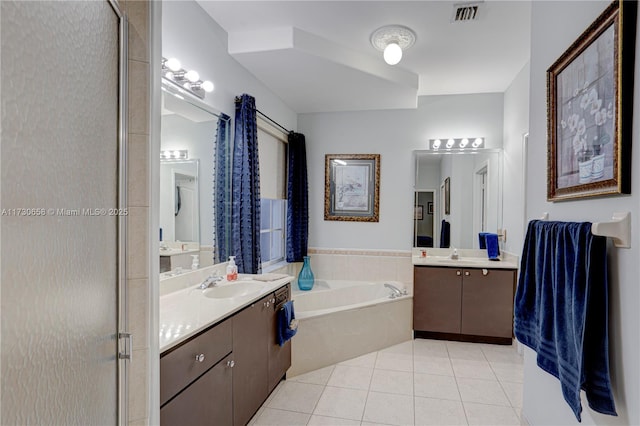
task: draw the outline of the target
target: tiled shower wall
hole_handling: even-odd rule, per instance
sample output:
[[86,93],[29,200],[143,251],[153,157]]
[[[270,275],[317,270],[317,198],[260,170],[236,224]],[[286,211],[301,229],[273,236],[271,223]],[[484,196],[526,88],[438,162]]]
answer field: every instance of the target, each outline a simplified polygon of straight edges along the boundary
[[129,72],[128,89],[128,209],[127,272],[129,329],[133,334],[133,358],[129,373],[129,423],[133,425],[149,425],[149,372],[150,288],[149,237],[148,233],[150,216],[149,156],[150,148],[150,48],[149,39],[150,17],[149,2],[140,0],[121,0],[119,4],[129,19],[128,63]]

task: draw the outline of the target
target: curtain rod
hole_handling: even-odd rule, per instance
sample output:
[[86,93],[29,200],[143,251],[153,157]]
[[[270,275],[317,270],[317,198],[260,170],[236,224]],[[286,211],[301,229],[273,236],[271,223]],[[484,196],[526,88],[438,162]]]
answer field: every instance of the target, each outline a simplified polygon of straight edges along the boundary
[[[289,134],[289,133],[293,133],[293,131],[289,130],[280,124],[276,121],[265,114],[256,108],[255,111],[259,114],[264,118],[281,129],[286,133]],[[241,102],[241,98],[236,96],[235,99],[235,103],[239,103]]]

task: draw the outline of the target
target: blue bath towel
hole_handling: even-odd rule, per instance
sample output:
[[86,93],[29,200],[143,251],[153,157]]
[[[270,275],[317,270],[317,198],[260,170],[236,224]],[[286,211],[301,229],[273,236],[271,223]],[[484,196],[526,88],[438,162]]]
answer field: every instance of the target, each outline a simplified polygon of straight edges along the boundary
[[559,379],[564,398],[580,422],[582,409],[580,398],[581,389],[585,391],[589,405],[595,411],[610,415],[617,415],[610,382],[608,349],[608,289],[606,255],[606,238],[592,235],[590,223],[547,222],[534,220],[529,223],[522,255],[520,275],[515,298],[514,329],[517,339],[537,352],[537,365]]
[[281,347],[297,333],[297,320],[295,320],[293,301],[288,301],[282,306],[278,312],[277,341],[277,342]]
[[450,246],[450,223],[445,220],[442,220],[441,226],[440,241],[440,248],[449,248]]

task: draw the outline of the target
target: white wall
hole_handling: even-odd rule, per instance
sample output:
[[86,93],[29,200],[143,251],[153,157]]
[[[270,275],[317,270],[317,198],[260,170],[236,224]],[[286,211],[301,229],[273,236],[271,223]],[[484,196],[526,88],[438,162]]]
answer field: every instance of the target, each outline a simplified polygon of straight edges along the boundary
[[503,199],[503,226],[507,231],[507,240],[504,245],[505,250],[517,255],[521,254],[526,229],[525,214],[525,195],[524,168],[526,159],[523,143],[523,137],[529,128],[529,102],[530,66],[528,62],[519,73],[504,94],[504,144],[503,156],[504,162]]
[[202,79],[211,80],[215,86],[215,91],[207,95],[204,102],[234,118],[234,98],[246,92],[255,97],[257,108],[290,130],[295,130],[297,117],[293,111],[227,53],[227,34],[195,1],[187,1],[163,1],[162,18],[162,53],[165,58],[175,57],[180,60],[184,68],[198,70]]
[[[599,221],[609,219],[612,213],[618,211],[633,211],[631,229],[637,237],[640,224],[638,220],[640,180],[640,149],[633,150],[632,195],[551,203],[546,201],[546,70],[608,5],[608,1],[532,2],[532,12],[530,106],[530,133],[527,166],[527,204],[526,213],[529,218],[538,218],[544,211],[549,212],[551,219],[574,221]],[[638,329],[640,322],[640,289],[638,282],[640,249],[638,238],[632,238],[632,249],[609,248],[610,302],[609,342],[612,382],[618,417],[604,416],[593,412],[583,400],[583,424],[614,425],[640,425],[640,377],[638,357],[640,350],[640,336]],[[562,397],[558,381],[535,366],[535,355],[528,349],[525,354],[524,402],[524,415],[532,425],[549,425],[578,424]],[[634,91],[634,124],[640,119],[640,85],[636,84]],[[632,138],[637,140],[640,134],[640,126],[634,125]],[[636,41],[636,58],[640,58],[638,51],[640,43]],[[640,62],[636,59],[636,82]]]
[[[416,110],[396,110],[301,114],[298,120],[299,131],[305,134],[307,142],[310,217],[309,238],[309,247],[334,248],[355,248],[409,250],[412,241],[413,195],[415,181],[412,150],[426,149],[429,138],[477,136],[485,137],[487,147],[501,148],[503,135],[503,94],[482,94],[420,97]],[[324,155],[337,153],[356,154],[381,153],[380,218],[379,223],[324,221]]]

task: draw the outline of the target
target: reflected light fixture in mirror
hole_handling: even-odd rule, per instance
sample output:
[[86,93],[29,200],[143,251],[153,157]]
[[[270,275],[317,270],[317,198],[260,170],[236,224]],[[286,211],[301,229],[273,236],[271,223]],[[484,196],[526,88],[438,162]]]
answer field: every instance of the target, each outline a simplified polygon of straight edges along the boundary
[[184,160],[188,159],[188,150],[164,150],[160,152],[160,156],[161,160]]
[[[467,151],[472,152],[479,149],[484,148],[484,138],[448,138],[446,143],[444,147],[446,151]],[[442,147],[442,139],[429,139],[429,150],[439,151]],[[472,144],[469,140],[473,140]]]

